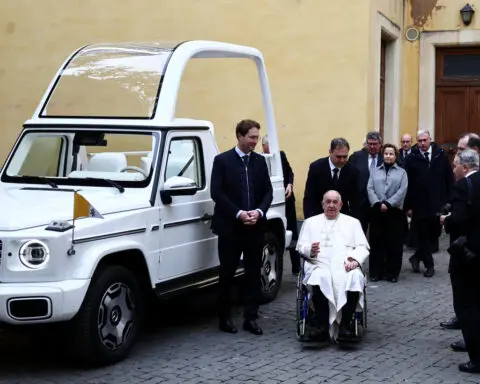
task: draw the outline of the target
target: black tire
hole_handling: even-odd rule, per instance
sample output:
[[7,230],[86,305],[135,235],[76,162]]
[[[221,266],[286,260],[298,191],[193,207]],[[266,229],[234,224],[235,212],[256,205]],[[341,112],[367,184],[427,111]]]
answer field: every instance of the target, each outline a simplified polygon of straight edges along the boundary
[[[273,232],[268,232],[265,234],[264,247],[262,257],[261,278],[262,280],[260,302],[263,304],[274,300],[280,290],[283,274],[283,250],[277,237]],[[275,262],[271,262],[274,258]],[[270,273],[274,270],[274,274]]]
[[[141,289],[134,275],[123,266],[107,266],[95,274],[79,312],[71,322],[71,334],[73,341],[74,354],[81,363],[93,366],[114,364],[126,358],[135,343],[142,318],[143,309]],[[101,336],[101,328],[106,333],[108,329],[101,324],[113,327],[110,331],[121,329],[121,320],[125,321],[125,326],[123,327],[121,341],[111,333],[104,337]]]

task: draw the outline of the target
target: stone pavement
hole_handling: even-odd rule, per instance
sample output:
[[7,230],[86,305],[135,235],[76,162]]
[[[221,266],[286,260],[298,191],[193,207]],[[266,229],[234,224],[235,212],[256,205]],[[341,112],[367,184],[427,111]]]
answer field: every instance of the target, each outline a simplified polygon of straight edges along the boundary
[[[213,292],[203,292],[193,298],[181,298],[158,307],[156,324],[147,328],[129,359],[114,366],[89,370],[78,369],[64,358],[54,332],[40,334],[35,337],[12,337],[8,332],[0,336],[0,383],[46,384],[51,383],[88,383],[92,384],[115,383],[186,383],[276,384],[313,383],[480,383],[480,375],[472,375],[459,372],[456,364],[467,361],[467,354],[450,351],[449,344],[460,338],[460,331],[449,331],[441,329],[438,324],[452,315],[451,291],[447,269],[446,239],[442,239],[442,252],[435,254],[436,275],[430,279],[411,273],[408,262],[409,250],[404,253],[404,267],[397,285],[386,282],[370,283],[368,290],[368,328],[363,342],[351,349],[342,349],[333,345],[323,347],[297,342],[295,335],[295,280],[288,272],[290,268],[287,255],[284,283],[277,299],[272,303],[261,307],[261,323],[266,334],[258,338],[240,330],[236,336],[217,331]],[[241,327],[241,309],[237,308],[235,319],[237,326]]]

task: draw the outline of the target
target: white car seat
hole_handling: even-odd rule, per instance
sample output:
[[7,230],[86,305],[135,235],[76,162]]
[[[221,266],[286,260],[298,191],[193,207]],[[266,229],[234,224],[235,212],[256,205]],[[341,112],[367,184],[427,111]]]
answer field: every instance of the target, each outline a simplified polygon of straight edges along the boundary
[[116,172],[119,172],[127,166],[127,162],[125,154],[121,153],[111,152],[105,152],[103,153],[98,153],[93,155],[88,164],[87,169],[89,171]]

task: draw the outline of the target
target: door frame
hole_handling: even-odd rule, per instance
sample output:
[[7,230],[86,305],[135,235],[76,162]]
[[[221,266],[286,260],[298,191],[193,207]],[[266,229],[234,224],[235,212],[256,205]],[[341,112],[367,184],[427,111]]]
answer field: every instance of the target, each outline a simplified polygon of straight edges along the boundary
[[435,139],[435,106],[436,84],[436,52],[437,48],[446,47],[465,47],[477,45],[480,41],[480,30],[460,30],[458,31],[426,31],[422,32],[420,40],[420,56],[419,61],[420,65],[419,80],[418,123],[418,128],[424,130],[429,130],[433,139]]
[[380,130],[380,116],[381,100],[380,87],[381,65],[381,43],[383,39],[386,43],[385,80],[384,119],[383,124],[384,138],[384,142],[398,142],[400,133],[400,115],[402,62],[402,31],[401,27],[393,22],[381,13],[376,10],[376,15],[372,15],[374,20],[376,20],[376,28],[373,28],[372,45],[375,49],[374,60],[374,124],[375,130]]

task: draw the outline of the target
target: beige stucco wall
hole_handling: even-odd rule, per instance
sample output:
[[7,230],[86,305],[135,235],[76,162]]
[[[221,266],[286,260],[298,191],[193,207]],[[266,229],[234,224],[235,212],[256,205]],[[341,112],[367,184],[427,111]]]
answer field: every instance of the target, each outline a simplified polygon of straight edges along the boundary
[[[367,123],[371,130],[379,130],[380,124],[379,118],[380,110],[380,55],[380,45],[382,33],[386,33],[384,27],[388,27],[388,31],[397,29],[401,33],[403,24],[404,14],[404,9],[403,0],[371,0],[370,17],[369,64],[368,65],[368,105],[366,110],[367,118]],[[384,125],[385,135],[386,142],[387,141],[396,143],[397,136],[397,132],[390,132],[393,128],[392,120],[399,120],[398,116],[391,117],[392,109],[388,107],[386,102],[385,107],[387,119]],[[398,91],[390,102],[397,102],[401,95]],[[401,55],[401,50],[394,52],[398,55]],[[401,35],[397,39],[403,40]],[[388,82],[395,82],[392,78]],[[383,24],[379,23],[381,19]],[[394,70],[400,70],[400,67]],[[396,84],[391,86],[398,86]]]
[[[60,7],[58,1],[4,0],[0,2],[0,110],[2,133],[0,144],[0,162],[4,160],[24,121],[30,117],[48,83],[65,57],[78,47],[93,42],[211,39],[255,46],[264,53],[270,79],[281,146],[286,152],[296,174],[296,189],[300,206],[308,164],[317,158],[326,155],[330,138],[343,135],[350,140],[354,149],[358,148],[365,133],[371,126],[365,112],[366,103],[370,46],[369,35],[370,0],[355,0],[344,6],[325,0],[163,0],[139,0],[120,3],[115,0],[90,1],[65,0]],[[239,68],[237,73],[227,66],[225,72],[202,68],[203,64],[196,65],[187,71],[188,81],[198,80],[198,84],[189,83],[181,92],[179,112],[192,117],[209,118],[215,122],[221,148],[234,145],[233,127],[236,121],[247,116],[263,121],[255,77],[250,66]],[[204,76],[211,77],[211,81],[201,80]]]
[[[480,29],[480,19],[478,14],[474,15],[472,23],[467,27],[462,24],[459,10],[468,2],[463,0],[409,0],[406,2],[405,15],[405,28],[414,27],[422,31],[440,31],[476,30]],[[405,40],[403,50],[403,77],[404,79],[402,93],[403,93],[402,102],[401,124],[403,132],[413,133],[420,129],[429,129],[432,127],[418,127],[419,107],[419,90],[420,44],[419,40],[412,42]],[[468,1],[476,11],[480,10],[480,0]]]

